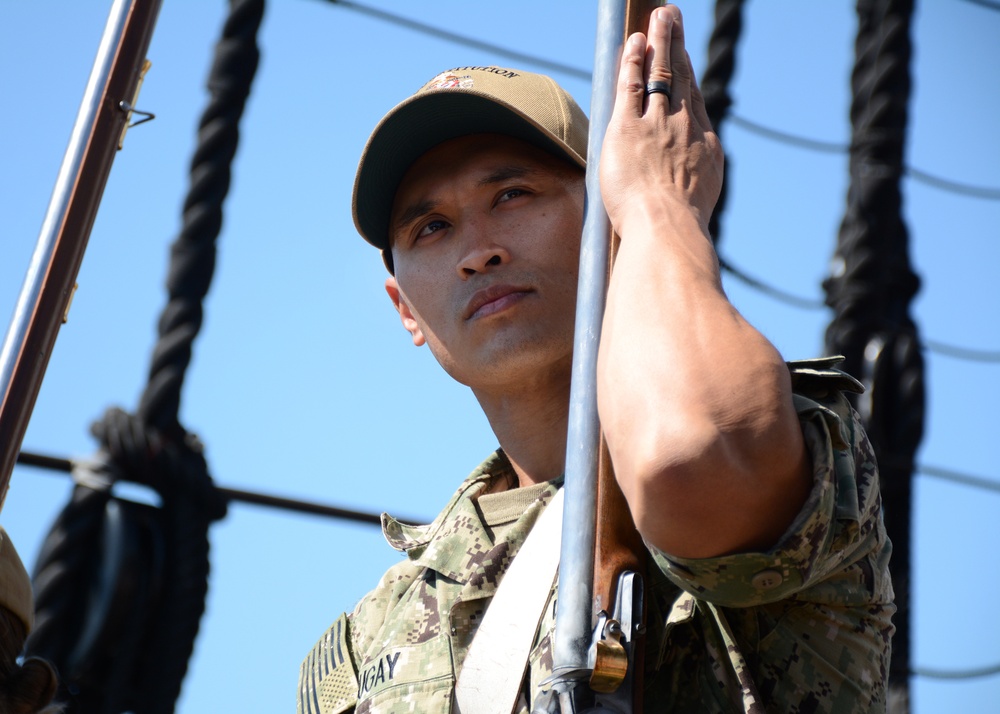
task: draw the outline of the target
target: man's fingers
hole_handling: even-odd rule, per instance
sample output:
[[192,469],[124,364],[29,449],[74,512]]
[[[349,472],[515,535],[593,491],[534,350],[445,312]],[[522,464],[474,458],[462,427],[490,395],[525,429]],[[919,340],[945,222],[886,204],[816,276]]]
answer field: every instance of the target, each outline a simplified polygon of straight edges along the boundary
[[[645,70],[645,76],[648,82],[665,82],[672,86],[673,74],[670,60],[671,52],[671,27],[676,9],[669,7],[656,8],[651,15],[649,26],[649,40],[646,53]],[[656,95],[649,95],[650,102],[659,101]],[[669,103],[666,95],[660,94],[662,101]]]
[[625,112],[627,116],[640,117],[642,114],[645,84],[644,75],[644,60],[646,53],[646,38],[640,33],[635,33],[629,38],[624,47],[618,81],[618,95],[615,105],[614,113]]
[[674,6],[669,6],[664,9],[673,10],[673,16],[670,27],[669,61],[671,66],[673,95],[680,101],[687,99],[691,96],[692,78],[692,71],[689,57],[686,51],[683,23],[680,11]]

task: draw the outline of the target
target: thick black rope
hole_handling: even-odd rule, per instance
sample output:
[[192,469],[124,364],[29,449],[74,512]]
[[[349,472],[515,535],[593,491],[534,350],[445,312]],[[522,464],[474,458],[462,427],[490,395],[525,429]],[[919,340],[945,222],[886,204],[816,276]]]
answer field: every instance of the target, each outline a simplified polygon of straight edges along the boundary
[[[212,280],[223,202],[230,187],[231,165],[239,139],[238,126],[259,60],[256,36],[263,16],[264,0],[232,0],[207,83],[211,98],[199,124],[198,145],[190,168],[190,189],[184,203],[182,229],[172,248],[167,286],[170,299],[159,320],[159,338],[153,352],[149,378],[136,416],[114,408],[92,427],[105,467],[90,477],[103,482],[78,485],[43,546],[34,578],[39,620],[27,649],[56,663],[63,677],[63,698],[68,699],[69,711],[150,714],[173,712],[204,609],[209,567],[208,526],[226,514],[226,500],[213,485],[199,442],[179,424],[180,391],[203,316],[202,303]],[[118,479],[144,484],[160,495],[158,509],[117,501],[110,492]],[[120,609],[108,617],[109,603]],[[116,625],[121,619],[129,622],[128,629]]]
[[909,315],[909,305],[920,285],[909,261],[907,229],[902,219],[900,181],[904,171],[903,154],[911,82],[910,77],[912,0],[859,0],[857,6],[859,23],[852,80],[850,184],[845,215],[841,225],[831,276],[824,283],[828,304],[836,313],[826,332],[827,352],[845,354],[848,370],[864,378],[870,390],[857,402],[879,461],[886,526],[894,547],[891,565],[897,608],[889,690],[898,705],[889,711],[907,711],[910,664],[910,562],[911,494],[915,451],[922,437],[925,401],[923,360],[917,327]]
[[[743,0],[715,0],[715,21],[709,42],[707,63],[701,79],[700,86],[705,102],[707,114],[715,131],[720,137],[723,124],[728,115],[732,100],[729,90],[736,65],[736,52],[742,29],[742,18]],[[721,237],[720,219],[726,204],[728,179],[723,181],[719,199],[709,222],[709,233],[716,247]],[[726,175],[731,177],[731,158],[726,155]]]
[[230,187],[231,167],[239,139],[238,125],[259,59],[255,38],[263,12],[263,1],[231,0],[230,11],[218,46],[208,82],[211,98],[199,124],[198,145],[191,163],[189,192],[184,202],[181,232],[171,248],[171,261],[167,284],[169,301],[159,320],[159,339],[154,349],[146,388],[140,400],[139,413],[144,422],[166,432],[175,432],[185,371],[191,358],[192,344],[200,328],[203,314],[202,301],[209,289],[215,266],[216,242],[222,223],[222,205]]
[[66,631],[77,633],[82,627],[86,612],[86,603],[81,594],[86,592],[90,584],[92,551],[78,547],[80,543],[94,544],[100,539],[104,509],[109,497],[107,492],[78,486],[74,489],[69,502],[50,529],[40,551],[33,575],[36,615],[35,627],[28,642],[28,653],[43,656],[57,664],[60,671],[65,673],[75,641],[65,636]]

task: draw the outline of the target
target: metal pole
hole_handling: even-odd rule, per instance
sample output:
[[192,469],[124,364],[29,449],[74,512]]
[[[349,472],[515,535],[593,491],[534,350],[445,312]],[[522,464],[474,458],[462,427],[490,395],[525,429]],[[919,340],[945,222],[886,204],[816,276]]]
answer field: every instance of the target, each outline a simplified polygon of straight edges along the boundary
[[596,382],[596,364],[605,304],[611,233],[611,228],[600,193],[599,168],[602,142],[613,111],[618,63],[622,48],[626,6],[625,0],[601,0],[599,4],[594,66],[586,180],[586,205],[581,250],[566,459],[565,507],[563,524],[554,650],[553,684],[560,692],[572,687],[571,682],[589,676],[588,653],[592,637],[594,548],[596,523],[595,508],[600,432],[597,409]]
[[160,0],[114,0],[29,267],[0,353],[0,508],[6,495],[9,480],[59,327],[66,315],[79,268],[108,173],[134,100]]

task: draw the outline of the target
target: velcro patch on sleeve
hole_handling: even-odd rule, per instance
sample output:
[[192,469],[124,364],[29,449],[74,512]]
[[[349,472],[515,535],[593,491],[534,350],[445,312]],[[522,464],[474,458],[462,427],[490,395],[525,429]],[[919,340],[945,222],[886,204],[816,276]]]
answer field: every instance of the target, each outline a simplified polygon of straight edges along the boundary
[[357,702],[358,681],[348,645],[349,635],[349,622],[346,614],[342,614],[319,640],[301,665],[297,708],[298,714],[338,714],[348,711]]

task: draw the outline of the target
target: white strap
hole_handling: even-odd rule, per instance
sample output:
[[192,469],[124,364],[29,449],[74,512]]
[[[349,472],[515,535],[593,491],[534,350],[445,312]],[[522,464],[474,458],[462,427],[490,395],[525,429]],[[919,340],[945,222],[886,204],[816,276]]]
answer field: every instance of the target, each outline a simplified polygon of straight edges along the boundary
[[563,489],[559,489],[534,526],[506,572],[488,608],[470,647],[456,683],[453,710],[454,714],[511,714],[517,701],[534,638],[543,614],[559,563],[563,501]]

